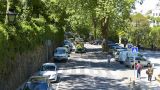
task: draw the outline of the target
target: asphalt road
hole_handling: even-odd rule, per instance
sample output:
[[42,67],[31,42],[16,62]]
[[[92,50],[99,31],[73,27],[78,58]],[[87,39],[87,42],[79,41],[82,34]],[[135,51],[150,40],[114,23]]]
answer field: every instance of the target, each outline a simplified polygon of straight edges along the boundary
[[[142,79],[135,79],[136,82],[134,86],[132,82],[134,79],[134,70],[126,67],[124,65],[120,64],[113,59],[115,58],[112,58],[110,65],[107,62],[107,53],[102,52],[101,47],[101,46],[86,44],[85,43],[85,47],[87,48],[87,53],[81,54],[83,55],[79,54],[73,52],[70,56],[70,58],[68,62],[60,62],[56,63],[58,67],[59,78],[59,82],[57,83],[53,83],[53,88],[54,86],[55,90],[160,90],[160,84],[156,81],[153,79],[152,83],[147,81],[147,76],[145,73],[146,68],[145,67],[142,71]],[[148,57],[150,61],[154,63],[155,67],[154,71],[155,71],[154,75],[157,75],[160,70],[159,71],[160,59],[160,53],[158,52],[143,51],[143,54]]]
[[[125,65],[120,64],[113,59],[112,58],[111,63],[112,64],[108,65],[107,60],[107,54],[102,52],[101,47],[99,46],[86,44],[85,46],[88,50],[88,52],[81,55],[81,54],[72,53],[70,59],[67,63],[57,63],[58,67],[60,67],[58,73],[59,71],[60,77],[60,82],[55,85],[55,89],[58,90],[147,90],[151,89],[152,90],[156,90],[160,89],[158,86],[159,86],[159,83],[156,81],[148,82],[147,79],[147,75],[145,75],[145,71],[146,69],[145,67],[142,71],[142,78],[141,80],[137,79],[134,80],[136,81],[135,85],[131,84],[134,79],[134,70],[131,69],[124,66]],[[143,53],[149,58],[152,58],[150,57],[155,55],[157,54],[152,55],[150,55],[154,53],[150,53],[146,52],[147,53]],[[159,67],[158,65],[154,68],[156,69]]]

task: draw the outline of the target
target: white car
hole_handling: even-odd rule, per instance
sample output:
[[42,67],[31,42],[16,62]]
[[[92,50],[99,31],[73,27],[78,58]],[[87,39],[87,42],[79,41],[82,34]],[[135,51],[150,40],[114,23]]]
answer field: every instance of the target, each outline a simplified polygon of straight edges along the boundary
[[135,64],[134,62],[134,58],[132,57],[127,57],[127,58],[124,63],[125,65],[129,67],[134,68],[134,65],[138,63],[139,60],[141,65],[142,63],[143,68],[145,66],[147,66],[152,63],[148,60],[147,59],[147,58],[142,55],[140,56],[135,57]]
[[68,51],[66,47],[60,47],[56,48],[56,50],[54,52],[54,60],[60,61],[65,60],[67,61],[69,56],[69,55]]
[[115,51],[114,49],[113,55],[116,60],[118,60],[120,52],[125,51],[127,51],[127,49],[116,49]]
[[119,53],[118,60],[122,65],[124,63],[127,57],[127,55],[128,51],[122,51],[120,52]]
[[52,82],[56,82],[58,77],[57,68],[57,66],[53,63],[44,63],[41,67],[39,73],[39,75],[48,77],[48,79]]

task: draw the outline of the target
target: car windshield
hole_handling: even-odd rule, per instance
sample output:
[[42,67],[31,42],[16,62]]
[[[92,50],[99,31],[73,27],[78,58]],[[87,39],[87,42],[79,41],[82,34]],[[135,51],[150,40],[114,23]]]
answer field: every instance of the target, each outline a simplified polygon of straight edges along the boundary
[[55,66],[51,65],[44,65],[43,67],[42,65],[41,71],[55,71]]
[[65,50],[63,49],[59,49],[55,50],[55,53],[58,54],[64,54],[65,52]]
[[31,77],[29,80],[30,83],[38,83],[43,82],[47,82],[47,78],[45,77],[39,76],[35,76],[37,77]]

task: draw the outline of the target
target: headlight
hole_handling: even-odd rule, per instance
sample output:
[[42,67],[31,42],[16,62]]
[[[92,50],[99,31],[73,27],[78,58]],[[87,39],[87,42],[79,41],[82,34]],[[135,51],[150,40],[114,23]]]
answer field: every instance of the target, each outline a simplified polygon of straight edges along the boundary
[[52,76],[51,74],[51,77],[55,77],[56,75],[57,74],[53,74]]
[[43,75],[44,77],[49,78],[50,78],[51,75]]

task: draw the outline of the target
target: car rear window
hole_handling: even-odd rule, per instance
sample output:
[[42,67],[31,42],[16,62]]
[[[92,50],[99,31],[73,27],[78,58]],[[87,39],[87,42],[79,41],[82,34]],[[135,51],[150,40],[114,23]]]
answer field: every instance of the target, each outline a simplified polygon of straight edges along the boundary
[[55,53],[60,54],[66,53],[65,52],[65,50],[63,49],[57,49],[56,48]]
[[43,67],[42,65],[41,71],[55,71],[55,66],[48,65],[44,65]]

